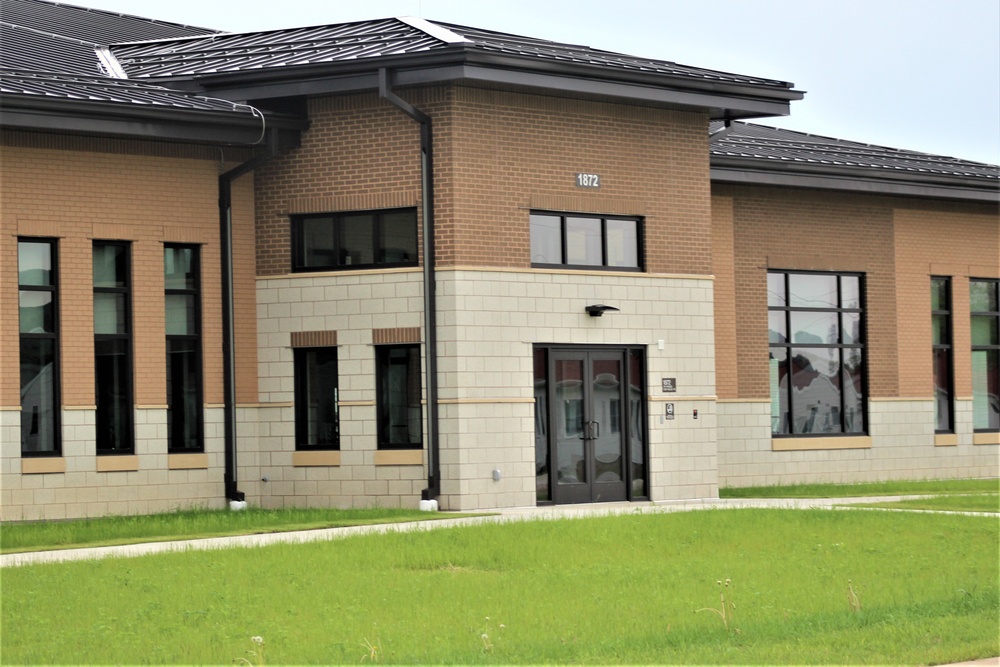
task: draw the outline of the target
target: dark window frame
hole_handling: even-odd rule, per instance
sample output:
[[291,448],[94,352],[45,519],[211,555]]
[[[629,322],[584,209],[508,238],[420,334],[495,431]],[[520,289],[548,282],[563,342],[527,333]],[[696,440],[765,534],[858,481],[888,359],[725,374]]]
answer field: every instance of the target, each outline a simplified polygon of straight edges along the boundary
[[[947,434],[955,432],[954,393],[953,298],[953,287],[952,278],[945,276],[931,276],[932,292],[936,289],[935,285],[940,284],[943,291],[944,304],[939,304],[940,308],[931,307],[932,327],[936,327],[935,319],[942,318],[944,324],[945,342],[934,342],[934,334],[932,330],[932,349],[934,388],[935,422],[935,433]],[[946,410],[944,415],[947,419],[946,428],[942,428],[938,419],[941,414],[938,408],[938,367],[939,359],[943,359],[946,368],[942,369],[945,375]]]
[[[23,437],[24,423],[24,414],[23,397],[20,411],[21,457],[62,457],[61,420],[61,380],[59,274],[59,256],[58,239],[41,237],[18,237],[17,241],[19,250],[22,243],[45,244],[49,246],[50,258],[50,270],[49,281],[47,285],[20,284],[20,266],[18,266],[19,348],[19,367],[23,368],[25,341],[45,340],[52,342],[52,392],[51,399],[54,407],[53,414],[53,448],[49,450],[25,450]],[[20,331],[20,296],[22,292],[44,292],[50,294],[53,319],[52,332],[36,333]],[[20,392],[24,392],[23,379],[23,370],[18,373],[21,377],[19,382]]]
[[[419,222],[416,207],[399,207],[397,208],[333,212],[329,213],[296,215],[291,218],[291,238],[292,272],[299,273],[415,267],[419,265]],[[343,231],[346,217],[373,215],[372,244],[371,252],[375,261],[368,263],[342,263],[344,255]],[[384,220],[386,215],[408,213],[412,214],[412,228],[414,255],[412,259],[397,261],[385,261],[386,249],[384,241]],[[330,249],[335,259],[331,264],[313,265],[307,264],[303,222],[311,220],[320,220],[330,218],[334,248]]]
[[[95,282],[92,288],[96,299],[96,294],[118,294],[123,296],[124,316],[124,333],[97,333],[95,319],[95,399],[97,406],[95,419],[96,425],[96,451],[98,455],[122,455],[135,453],[134,399],[134,359],[132,305],[132,278],[131,243],[123,241],[113,241],[95,240],[93,244],[94,256],[98,247],[118,247],[124,250],[124,266],[123,287],[98,287]],[[101,426],[101,407],[99,403],[101,392],[97,370],[97,351],[101,342],[118,341],[124,343],[127,369],[125,374],[124,403],[127,407],[124,414],[125,432],[121,437],[122,446],[116,448],[106,446],[102,447]]]
[[[531,267],[536,268],[558,268],[578,270],[590,270],[616,272],[643,272],[645,267],[644,256],[644,218],[640,216],[559,212],[540,210],[531,210],[529,216],[529,220],[535,216],[559,217],[560,223],[560,242],[561,262],[536,262],[532,256]],[[568,244],[567,221],[571,218],[599,220],[601,228],[601,264],[568,264]],[[621,221],[634,222],[636,227],[636,266],[612,266],[608,264],[608,221]],[[533,233],[533,226],[530,227],[529,236]]]
[[[377,446],[378,450],[422,450],[424,445],[424,424],[422,390],[421,346],[418,342],[417,343],[395,344],[376,345],[376,402]],[[399,350],[407,350],[407,364],[412,358],[414,368],[409,370],[415,371],[417,375],[415,379],[407,375],[407,384],[416,383],[417,391],[421,395],[418,400],[420,418],[419,433],[420,439],[418,443],[393,443],[390,433],[391,425],[390,403],[387,399],[388,385],[387,387],[389,369],[394,362],[392,353]]]
[[[295,408],[295,442],[297,451],[340,451],[339,371],[339,359],[336,346],[320,346],[316,347],[293,347],[293,361]],[[311,390],[309,382],[310,374],[310,357],[319,351],[328,352],[332,351],[335,383],[333,400],[336,416],[335,433],[330,440],[316,444],[309,443],[309,417]]]
[[[992,293],[992,299],[998,310],[974,311],[970,299],[970,326],[973,318],[980,317],[991,318],[995,320],[995,329],[1000,332],[1000,279],[994,278],[978,278],[970,277],[970,296],[973,283],[984,283],[990,286]],[[987,376],[987,402],[991,397],[1000,402],[1000,370],[995,366],[994,377]],[[1000,338],[995,343],[983,344],[971,344],[971,353],[980,352],[992,353],[1000,358]],[[1000,432],[1000,424],[996,427],[990,426],[977,428],[973,420],[973,432],[978,433],[991,433]],[[991,385],[997,390],[995,394],[988,393]],[[1000,360],[993,362],[1000,366]],[[987,365],[987,373],[991,369]],[[970,337],[972,333],[970,329]]]
[[[785,342],[769,342],[768,350],[784,349],[788,375],[785,399],[789,416],[789,431],[784,432],[780,421],[777,429],[772,423],[771,438],[855,437],[868,435],[870,427],[868,403],[870,396],[868,385],[866,275],[860,272],[840,271],[818,271],[787,269],[767,269],[767,275],[779,275],[783,276],[784,306],[768,306],[768,317],[773,312],[784,312]],[[809,432],[797,432],[793,431],[795,410],[793,374],[791,368],[793,360],[792,352],[793,348],[814,349],[838,349],[838,372],[841,384],[839,391],[839,431]],[[837,278],[837,307],[817,307],[791,306],[789,302],[790,293],[789,282],[791,275],[806,275],[833,276]],[[811,313],[836,313],[838,322],[837,343],[814,343],[792,342],[792,313]],[[845,429],[846,410],[843,383],[846,350],[858,350],[860,355],[860,392],[861,416],[864,428],[851,431]],[[858,342],[844,343],[843,313],[857,313],[859,319]],[[858,308],[844,307],[843,277],[858,278]]]
[[197,244],[173,243],[164,243],[164,256],[168,249],[181,250],[192,249],[192,264],[191,273],[194,278],[194,288],[172,288],[164,287],[165,298],[173,295],[192,296],[194,303],[193,308],[194,328],[195,334],[166,334],[167,372],[168,387],[170,386],[171,368],[169,356],[171,352],[171,343],[192,342],[195,359],[194,368],[195,384],[195,422],[194,429],[196,446],[192,447],[179,446],[175,442],[175,432],[181,428],[169,428],[171,411],[177,409],[172,404],[171,392],[167,391],[168,417],[167,448],[168,453],[201,453],[205,452],[204,433],[204,377],[202,339],[201,246]]

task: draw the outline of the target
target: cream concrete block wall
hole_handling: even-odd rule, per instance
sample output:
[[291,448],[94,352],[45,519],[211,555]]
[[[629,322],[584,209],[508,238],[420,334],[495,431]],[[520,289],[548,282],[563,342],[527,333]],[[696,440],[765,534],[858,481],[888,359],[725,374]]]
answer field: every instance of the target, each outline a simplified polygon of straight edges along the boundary
[[743,486],[827,482],[843,483],[900,479],[919,479],[995,477],[1000,466],[1000,445],[972,445],[971,412],[965,399],[956,402],[957,445],[939,446],[935,444],[933,400],[871,400],[869,406],[871,449],[772,451],[770,432],[770,401],[725,401],[719,403],[719,479],[723,486]]
[[[12,409],[0,412],[0,432],[2,436],[3,472],[0,520],[30,520],[92,517],[115,514],[145,514],[193,507],[220,508],[224,506],[224,456],[223,411],[218,408],[206,408],[204,412],[205,425],[204,454],[193,467],[172,469],[167,451],[166,409],[135,409],[135,455],[126,457],[97,456],[95,433],[96,415],[94,409],[64,409],[61,414],[62,456],[51,459],[61,469],[56,472],[22,474],[23,461],[28,461],[29,466],[42,459],[23,459],[20,455],[20,412]],[[110,462],[116,463],[129,460],[125,470],[101,471],[99,467]]]
[[[438,272],[438,321],[441,416],[442,505],[452,510],[535,505],[533,343],[588,345],[642,345],[646,350],[649,427],[650,497],[655,500],[717,496],[714,401],[714,364],[712,280],[695,277],[595,272],[460,269]],[[660,419],[666,401],[673,399],[684,405],[688,415],[699,407],[699,418]],[[598,318],[587,315],[585,307],[599,302],[621,309]],[[676,377],[678,393],[662,394],[661,377]],[[493,469],[501,470],[501,481],[492,481]]]
[[[334,272],[258,279],[257,294],[260,407],[255,410],[254,438],[240,443],[239,486],[250,503],[266,507],[417,507],[427,478],[426,464],[386,465],[376,464],[377,438],[375,415],[375,353],[371,330],[419,327],[423,322],[422,273],[418,268],[376,272]],[[340,412],[340,441],[339,464],[295,465],[294,376],[291,333],[307,331],[336,331]]]

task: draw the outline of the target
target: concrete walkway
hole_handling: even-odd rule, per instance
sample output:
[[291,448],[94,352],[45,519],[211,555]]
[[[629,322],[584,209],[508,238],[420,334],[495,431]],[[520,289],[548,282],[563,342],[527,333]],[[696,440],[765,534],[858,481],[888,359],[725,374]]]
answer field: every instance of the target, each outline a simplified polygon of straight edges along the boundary
[[97,559],[111,557],[123,558],[178,551],[257,547],[280,543],[301,543],[336,539],[359,535],[436,529],[489,522],[540,520],[633,513],[660,513],[715,508],[789,508],[793,509],[830,508],[845,505],[892,501],[920,496],[879,496],[867,497],[824,499],[716,499],[673,501],[650,503],[607,503],[514,508],[477,512],[478,516],[411,522],[235,536],[102,547],[32,552],[0,555],[0,568],[32,564]]

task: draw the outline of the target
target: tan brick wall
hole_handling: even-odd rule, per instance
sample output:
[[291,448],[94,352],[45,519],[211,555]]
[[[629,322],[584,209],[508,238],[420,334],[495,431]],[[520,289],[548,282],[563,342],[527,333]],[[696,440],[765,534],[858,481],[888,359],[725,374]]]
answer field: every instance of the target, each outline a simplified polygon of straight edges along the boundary
[[[646,215],[645,242],[648,271],[705,275],[711,272],[710,219],[707,149],[707,118],[702,114],[458,87],[403,92],[405,97],[434,119],[436,257],[438,266],[491,266],[527,268],[530,264],[529,210],[536,207],[581,212]],[[311,101],[311,129],[303,135],[302,147],[261,168],[257,175],[258,274],[263,276],[287,274],[290,266],[289,215],[295,212],[322,212],[338,205],[359,208],[416,204],[420,189],[419,125],[397,109],[371,94]],[[602,178],[602,189],[590,191],[575,187],[576,172],[599,173]]]
[[955,397],[972,396],[969,300],[969,277],[1000,278],[1000,222],[996,206],[925,202],[918,206],[905,203],[895,210],[895,253],[898,270],[897,293],[902,325],[898,339],[900,390],[903,397],[933,397],[933,373],[931,353],[930,275],[952,277],[952,309]]
[[737,317],[735,271],[733,213],[733,197],[713,196],[712,201],[712,254],[714,281],[715,338],[716,358],[716,395],[721,399],[739,397],[737,368],[739,355],[736,335]]

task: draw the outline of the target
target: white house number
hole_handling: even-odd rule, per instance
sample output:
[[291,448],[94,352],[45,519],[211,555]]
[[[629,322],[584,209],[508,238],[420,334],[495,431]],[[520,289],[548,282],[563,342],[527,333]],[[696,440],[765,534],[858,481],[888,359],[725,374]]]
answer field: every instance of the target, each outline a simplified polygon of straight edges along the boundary
[[600,182],[601,178],[599,174],[577,173],[576,176],[576,186],[584,188],[600,188]]

